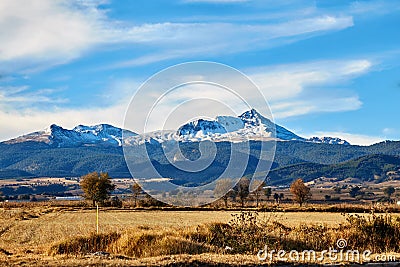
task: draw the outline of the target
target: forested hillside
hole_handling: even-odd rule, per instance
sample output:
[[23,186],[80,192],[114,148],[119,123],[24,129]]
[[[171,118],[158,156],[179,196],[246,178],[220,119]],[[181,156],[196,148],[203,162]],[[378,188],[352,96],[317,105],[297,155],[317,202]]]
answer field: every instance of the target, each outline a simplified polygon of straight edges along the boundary
[[[366,147],[358,146],[348,146],[329,144],[321,144],[293,141],[283,141],[276,144],[276,153],[273,167],[274,171],[270,174],[273,183],[284,183],[296,177],[302,177],[307,180],[323,176],[336,176],[341,178],[350,177],[357,177],[367,180],[373,179],[375,174],[385,179],[384,172],[395,169],[399,164],[398,157],[384,157],[386,156],[400,156],[400,142],[385,142]],[[64,148],[53,147],[44,143],[32,142],[13,144],[0,144],[0,175],[1,179],[23,177],[39,177],[44,176],[53,177],[80,176],[93,171],[100,171],[109,172],[112,177],[131,177],[125,162],[122,147],[107,147],[87,146]],[[207,182],[217,177],[229,161],[231,145],[227,142],[216,143],[218,152],[213,164],[207,169],[195,175],[178,170],[170,164],[162,153],[162,146],[158,145],[147,144],[149,155],[156,167],[164,176],[172,178],[179,184],[199,184]],[[245,175],[251,175],[259,161],[259,154],[261,143],[256,141],[251,141],[251,155]],[[200,156],[198,143],[193,142],[180,144],[180,148],[185,156],[193,160]],[[138,156],[136,160],[140,162],[142,157]]]

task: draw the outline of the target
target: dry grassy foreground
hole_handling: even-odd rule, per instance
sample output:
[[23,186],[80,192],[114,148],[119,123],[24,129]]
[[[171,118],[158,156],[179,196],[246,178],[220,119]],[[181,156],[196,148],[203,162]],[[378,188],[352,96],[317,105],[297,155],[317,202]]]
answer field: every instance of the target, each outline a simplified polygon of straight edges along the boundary
[[[47,209],[39,208],[29,210],[23,209],[1,210],[0,229],[0,247],[4,248],[13,253],[21,252],[27,249],[42,252],[47,249],[50,243],[79,235],[86,235],[96,231],[96,215],[95,210],[64,209],[52,208]],[[100,232],[106,233],[111,232],[122,232],[130,228],[137,226],[147,226],[159,228],[178,228],[196,226],[201,224],[217,222],[226,223],[232,218],[232,214],[238,214],[238,212],[222,211],[126,211],[100,210],[99,222],[100,228]],[[288,212],[290,213],[260,213],[260,217],[267,219],[274,219],[286,225],[292,225],[316,223],[331,225],[345,222],[344,217],[339,213]]]
[[[238,212],[222,211],[142,211],[100,210],[100,233],[115,233],[105,238],[114,238],[118,236],[118,240],[113,243],[112,251],[119,252],[106,257],[102,256],[78,255],[58,255],[52,252],[55,244],[62,244],[61,249],[70,246],[80,236],[87,238],[96,231],[96,218],[95,211],[76,208],[38,207],[28,208],[0,209],[0,266],[7,266],[75,266],[79,265],[94,266],[122,266],[129,265],[134,266],[186,264],[188,266],[196,266],[206,262],[210,265],[221,263],[256,265],[260,263],[255,255],[218,255],[202,243],[188,244],[181,236],[189,237],[195,233],[207,235],[208,233],[206,228],[198,230],[201,225],[208,225],[212,223],[228,223],[233,214],[239,214]],[[293,212],[282,212],[270,213],[259,213],[258,217],[264,221],[273,221],[289,227],[294,227],[300,225],[324,225],[324,227],[335,227],[346,222],[344,217],[339,213]],[[130,256],[126,256],[130,246],[134,247],[133,243],[146,245],[147,243],[156,244],[161,247],[171,247],[171,240],[179,246],[196,250],[201,255],[170,255],[175,251],[156,251],[154,255],[139,251],[131,251]],[[157,253],[166,254],[166,256],[157,256]],[[84,244],[89,239],[82,239]],[[141,255],[140,259],[134,255]],[[154,236],[157,240],[153,241]]]

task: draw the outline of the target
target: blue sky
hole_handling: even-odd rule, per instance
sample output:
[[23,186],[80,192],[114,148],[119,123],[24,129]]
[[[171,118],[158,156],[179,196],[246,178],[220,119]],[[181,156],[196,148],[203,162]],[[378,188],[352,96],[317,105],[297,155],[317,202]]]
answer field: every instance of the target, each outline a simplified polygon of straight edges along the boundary
[[400,126],[398,122],[400,91],[400,5],[397,0],[345,1],[318,1],[226,0],[114,1],[59,1],[47,0],[22,2],[10,0],[1,0],[0,8],[0,140],[41,129],[53,123],[69,128],[79,124],[109,123],[121,127],[128,101],[140,85],[151,75],[169,66],[188,61],[214,61],[229,65],[241,71],[254,80],[269,101],[276,122],[303,136],[336,136],[344,138],[355,144],[368,144],[387,139],[400,140]]

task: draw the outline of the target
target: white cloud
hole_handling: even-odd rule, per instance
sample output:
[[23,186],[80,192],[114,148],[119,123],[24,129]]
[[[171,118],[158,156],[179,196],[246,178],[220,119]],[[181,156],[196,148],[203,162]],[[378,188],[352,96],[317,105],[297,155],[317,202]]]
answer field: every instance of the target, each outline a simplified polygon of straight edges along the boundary
[[364,14],[368,16],[370,18],[375,15],[383,15],[400,10],[400,8],[399,4],[397,0],[373,0],[371,1],[356,1],[351,3],[350,6],[349,10],[347,12],[351,14],[363,15]]
[[347,141],[351,144],[354,145],[359,145],[366,146],[381,142],[385,140],[386,139],[380,136],[371,136],[367,135],[357,134],[342,132],[328,132],[318,131],[313,133],[307,134],[303,134],[302,136],[309,138],[314,136],[323,137],[338,137]]
[[[275,21],[268,21],[247,24],[239,23],[217,23],[213,22],[195,23],[177,23],[167,22],[136,25],[126,22],[113,20],[107,17],[107,12],[98,7],[103,1],[97,0],[87,2],[83,1],[54,1],[50,0],[18,2],[11,0],[2,0],[0,4],[0,59],[4,63],[0,70],[4,72],[41,69],[52,65],[65,63],[101,45],[120,43],[144,44],[149,45],[157,50],[149,54],[119,63],[123,67],[151,63],[157,61],[188,56],[210,54],[230,53],[274,46],[281,43],[291,42],[328,31],[340,30],[353,26],[353,21],[351,16],[322,15],[314,13],[310,14],[306,17],[293,17],[283,22]],[[235,2],[243,0],[206,0],[213,2]]]
[[373,63],[365,59],[358,60],[338,60],[298,63],[283,65],[259,67],[248,70],[249,76],[258,86],[271,105],[272,112],[276,118],[284,118],[320,112],[336,112],[356,110],[362,107],[362,103],[357,94],[349,90],[341,89],[350,79],[360,76],[373,69]]
[[156,52],[142,56],[134,58],[135,59],[125,60],[120,62],[112,63],[106,66],[99,67],[98,69],[103,70],[120,68],[141,66],[157,62],[178,58],[184,58],[190,55],[197,55],[205,52],[206,48],[196,49],[185,49],[164,51],[160,52]]
[[2,71],[9,71],[9,68],[16,69],[35,67],[38,62],[45,64],[55,64],[67,61],[80,55],[81,53],[100,41],[102,37],[98,34],[101,27],[100,22],[104,19],[104,14],[97,9],[95,5],[81,2],[44,0],[38,1],[19,1],[5,0],[0,2],[0,60],[3,62]]
[[[158,50],[150,55],[146,55],[116,63],[112,67],[119,67],[136,66],[164,60],[168,59],[204,55],[224,54],[256,49],[273,47],[283,43],[289,43],[318,34],[322,34],[328,31],[332,31],[344,29],[353,26],[353,22],[352,17],[346,16],[315,16],[310,18],[294,19],[284,22],[252,24],[218,23],[169,23],[148,24],[126,30],[123,36],[115,35],[114,40],[138,43],[145,43],[158,48]],[[176,47],[180,48],[178,51]]]
[[[101,1],[55,1],[49,0],[20,2],[11,0],[2,0],[0,4],[0,58],[3,62],[0,71],[6,72],[41,69],[52,65],[65,63],[100,45],[120,43],[147,44],[157,50],[152,53],[120,63],[124,66],[128,66],[131,60],[133,65],[147,64],[157,60],[156,55],[164,54],[159,60],[195,55],[230,53],[274,46],[279,43],[291,42],[308,36],[350,27],[354,24],[351,16],[336,16],[312,15],[307,18],[293,18],[283,22],[272,22],[255,24],[231,23],[173,23],[169,22],[137,25],[113,20],[107,17],[107,12],[99,8]],[[175,49],[180,46],[180,50]]]
[[[314,16],[318,16],[318,11],[316,7],[311,2],[307,2],[305,6],[295,7],[288,5],[284,6],[289,7],[279,11],[275,9],[262,11],[262,12],[243,14],[245,13],[237,14],[225,14],[224,16],[216,15],[193,15],[189,17],[181,17],[176,19],[176,22],[194,22],[192,21],[201,22],[248,22],[261,21],[265,23],[280,21],[288,21],[296,19],[305,18]],[[273,4],[277,4],[278,6],[283,3],[281,2],[274,1]]]
[[12,110],[29,107],[30,105],[45,104],[49,104],[53,105],[67,102],[67,99],[62,98],[54,96],[54,93],[60,91],[53,89],[42,89],[34,91],[30,90],[29,86],[0,86],[0,108],[4,110]]
[[273,95],[274,91],[270,93],[273,98],[279,97],[279,95],[287,96],[299,93],[303,87],[325,84],[338,83],[342,81],[347,81],[351,79],[362,75],[372,70],[374,63],[368,59],[338,59],[336,60],[326,60],[310,62],[301,62],[289,64],[270,66],[265,66],[248,69],[249,76],[265,91],[272,90],[280,90],[280,92],[276,92],[278,95]]
[[284,101],[276,104],[272,103],[271,108],[273,112],[274,117],[280,119],[284,118],[300,116],[308,114],[318,113],[325,112],[337,112],[357,110],[362,107],[362,103],[357,96],[351,97],[342,97],[338,96],[334,97],[329,97],[317,96],[319,97],[302,100]]

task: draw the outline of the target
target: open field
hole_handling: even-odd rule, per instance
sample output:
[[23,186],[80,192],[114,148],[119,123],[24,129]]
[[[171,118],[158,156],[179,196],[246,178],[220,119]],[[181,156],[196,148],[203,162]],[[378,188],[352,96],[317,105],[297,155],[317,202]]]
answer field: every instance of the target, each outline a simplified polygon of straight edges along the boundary
[[[96,215],[95,210],[76,210],[72,211],[59,209],[47,210],[38,208],[28,211],[18,209],[7,211],[2,211],[1,228],[11,227],[1,234],[0,247],[16,248],[16,250],[37,249],[42,252],[47,245],[55,240],[60,240],[78,235],[86,235],[96,231]],[[237,214],[240,212],[220,211],[117,211],[109,210],[107,211],[100,211],[99,221],[100,231],[106,233],[112,231],[121,232],[127,229],[139,226],[148,226],[158,228],[189,227],[201,224],[216,222],[227,223],[232,218],[232,214]],[[339,213],[328,213],[322,214],[318,213],[306,212],[270,213],[259,213],[260,219],[271,220],[276,220],[286,225],[310,224],[314,223],[332,225],[345,222],[345,218]],[[4,218],[11,218],[11,224],[10,220]]]
[[[200,262],[216,263],[221,262],[229,262],[233,264],[260,264],[254,253],[246,253],[236,256],[219,251],[219,256],[206,250],[202,253],[195,253],[191,255],[182,254],[174,256],[170,252],[165,255],[147,257],[127,255],[126,251],[115,247],[113,251],[120,251],[120,253],[113,253],[107,257],[97,256],[92,256],[88,254],[60,255],[51,252],[55,244],[59,244],[67,240],[74,240],[78,237],[88,237],[96,232],[96,217],[95,210],[76,208],[70,208],[36,206],[29,208],[22,208],[0,209],[0,263],[12,265],[41,266],[53,266],[59,264],[64,266],[91,265],[95,266],[101,263],[106,263],[110,266],[120,266],[124,264],[137,265],[152,265],[182,263],[195,265]],[[120,240],[128,239],[145,233],[157,236],[163,240],[169,237],[197,234],[208,234],[207,229],[203,225],[212,225],[212,223],[228,223],[234,215],[241,216],[239,211],[186,211],[138,210],[120,210],[106,209],[100,211],[99,230],[106,235],[110,233],[120,236]],[[272,222],[284,225],[282,229],[294,229],[302,225],[335,228],[346,224],[346,219],[341,213],[322,212],[258,212],[258,220],[266,225]],[[394,219],[400,214],[393,214]],[[266,233],[271,230],[265,229]]]

